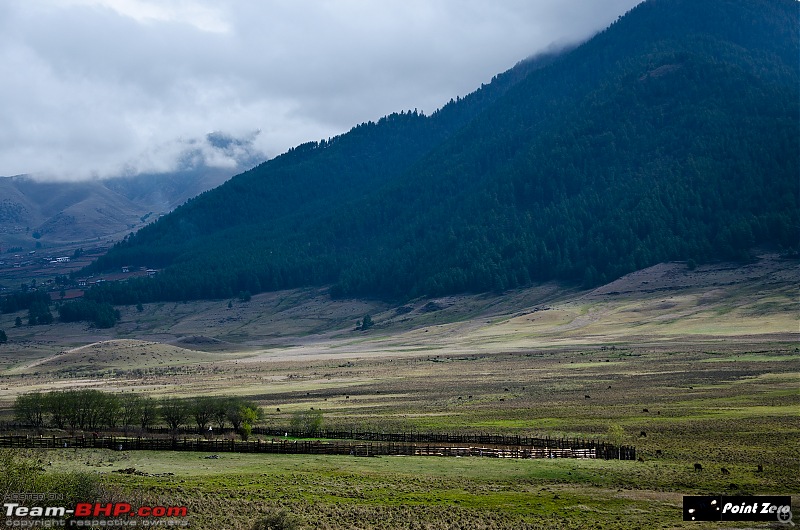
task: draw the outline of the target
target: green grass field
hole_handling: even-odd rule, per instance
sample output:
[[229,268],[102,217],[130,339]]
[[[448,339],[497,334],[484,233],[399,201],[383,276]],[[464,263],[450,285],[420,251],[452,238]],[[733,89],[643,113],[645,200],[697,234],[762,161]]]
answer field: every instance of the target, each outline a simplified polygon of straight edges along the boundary
[[[334,366],[327,362],[270,366],[269,374],[292,373],[292,378],[269,383],[253,396],[265,407],[267,425],[287,425],[292,412],[312,406],[323,408],[327,427],[511,433],[608,439],[610,426],[621,426],[623,443],[635,445],[645,462],[588,460],[515,460],[480,458],[404,457],[361,458],[290,455],[254,455],[223,453],[218,460],[205,459],[206,454],[92,450],[50,450],[39,459],[53,462],[52,471],[76,470],[97,473],[118,498],[188,506],[193,528],[249,529],[261,514],[285,510],[304,528],[717,528],[719,524],[682,523],[681,500],[685,494],[796,494],[800,491],[800,393],[797,385],[800,361],[787,344],[773,344],[765,355],[718,344],[716,353],[616,350],[614,362],[601,361],[597,352],[554,351],[538,357],[502,354],[432,359],[396,358],[349,362],[353,385],[342,372],[335,387],[324,385]],[[112,471],[133,467],[146,475],[117,474]],[[702,472],[693,471],[695,461],[705,466]]]
[[[797,481],[783,484],[786,474],[774,468],[757,475],[753,466],[731,466],[738,487],[733,491],[713,468],[698,474],[678,458],[641,462],[589,460],[513,460],[476,458],[396,457],[377,458],[222,454],[218,460],[209,460],[199,453],[114,452],[102,450],[48,451],[56,469],[89,470],[103,473],[104,481],[143,503],[189,506],[194,528],[248,528],[259,514],[286,508],[309,528],[637,528],[715,528],[681,522],[681,495],[690,494],[796,493]],[[137,476],[109,473],[111,469],[132,468],[153,475],[173,473],[169,476]]]
[[[224,302],[148,306],[140,317],[127,311],[120,328],[101,338],[71,325],[55,325],[34,338],[31,328],[15,329],[0,356],[0,415],[8,420],[15,396],[30,390],[85,388],[159,396],[240,395],[261,405],[266,426],[288,427],[294,413],[314,407],[324,412],[324,427],[384,432],[470,432],[593,439],[634,445],[644,461],[556,460],[513,460],[484,458],[380,457],[221,454],[217,461],[196,453],[53,450],[34,455],[50,473],[80,471],[98,475],[108,499],[141,504],[188,505],[191,528],[247,530],[268,514],[288,528],[522,529],[527,528],[770,528],[776,524],[683,523],[681,508],[683,494],[751,495],[770,494],[794,495],[794,513],[800,513],[800,360],[797,306],[798,267],[773,260],[764,268],[700,267],[690,274],[675,264],[636,274],[589,293],[566,290],[561,300],[552,285],[498,296],[454,297],[437,301],[441,310],[424,312],[425,301],[414,301],[410,314],[373,302],[332,302],[317,293],[277,293],[255,297],[253,305],[228,311]],[[369,333],[355,332],[351,324],[369,310],[377,324]],[[143,474],[113,473],[131,467]]]

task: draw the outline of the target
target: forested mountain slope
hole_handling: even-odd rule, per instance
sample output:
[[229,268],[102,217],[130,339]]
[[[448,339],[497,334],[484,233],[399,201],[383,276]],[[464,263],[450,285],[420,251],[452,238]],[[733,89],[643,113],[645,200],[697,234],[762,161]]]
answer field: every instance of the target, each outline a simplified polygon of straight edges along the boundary
[[395,298],[508,288],[553,278],[596,284],[665,260],[746,258],[749,248],[763,244],[797,246],[799,151],[798,3],[792,0],[648,0],[583,45],[557,56],[524,62],[466,98],[452,102],[429,117],[408,111],[360,126],[326,142],[304,144],[199,197],[120,244],[92,267],[99,271],[125,264],[167,268],[155,279],[104,286],[88,296],[119,303],[164,299],[226,298],[242,290],[254,292],[307,285],[333,284],[333,295]]

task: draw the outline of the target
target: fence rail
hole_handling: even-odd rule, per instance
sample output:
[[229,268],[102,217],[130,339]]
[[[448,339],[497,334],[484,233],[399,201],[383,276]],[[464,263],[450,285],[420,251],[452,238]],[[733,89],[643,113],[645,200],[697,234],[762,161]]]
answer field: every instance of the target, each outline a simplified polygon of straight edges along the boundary
[[[242,453],[303,454],[369,456],[467,456],[505,458],[567,458],[636,460],[635,448],[627,446],[616,447],[609,444],[589,442],[569,444],[562,440],[555,443],[536,445],[532,443],[520,444],[494,443],[498,441],[497,437],[493,437],[494,442],[479,443],[432,441],[411,442],[386,440],[367,441],[359,440],[293,440],[285,438],[243,441],[231,439],[173,438],[110,436],[60,436],[2,435],[0,439],[0,448],[45,448],[49,449],[98,448],[117,450],[193,451],[217,453],[233,452]],[[527,439],[534,440],[554,441],[549,439]]]

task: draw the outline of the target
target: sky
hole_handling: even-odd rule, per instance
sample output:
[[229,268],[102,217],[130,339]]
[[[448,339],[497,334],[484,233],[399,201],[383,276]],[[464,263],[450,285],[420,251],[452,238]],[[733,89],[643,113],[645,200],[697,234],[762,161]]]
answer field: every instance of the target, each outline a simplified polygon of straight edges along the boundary
[[523,59],[540,52],[585,40],[636,5],[640,0],[3,0],[0,4],[0,176],[27,174],[43,180],[76,180],[168,172],[201,166],[228,168],[234,173],[304,142],[325,139],[345,132],[354,126],[399,111],[416,109],[429,114],[456,96],[464,96]]

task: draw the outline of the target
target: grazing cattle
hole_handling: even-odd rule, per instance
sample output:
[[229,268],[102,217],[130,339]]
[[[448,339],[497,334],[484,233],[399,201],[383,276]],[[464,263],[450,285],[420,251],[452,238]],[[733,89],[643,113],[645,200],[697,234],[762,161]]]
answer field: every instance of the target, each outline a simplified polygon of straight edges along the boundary
[[649,412],[648,408],[643,408],[642,412],[646,413],[650,413]]
[[703,468],[701,464],[699,463],[695,463],[694,466],[694,471],[702,471]]
[[640,456],[638,459],[639,462],[643,462],[645,461],[643,457]]
[[758,464],[757,467],[757,472],[759,473],[763,472],[763,466],[762,464]]
[[645,431],[641,431],[639,435],[639,437],[647,437],[647,433]]
[[655,451],[655,455],[658,456],[663,456],[663,454],[662,450],[658,449]]
[[585,395],[585,399],[590,399],[590,395]]
[[730,471],[723,467],[722,469],[721,467],[721,473],[724,475],[730,475]]

